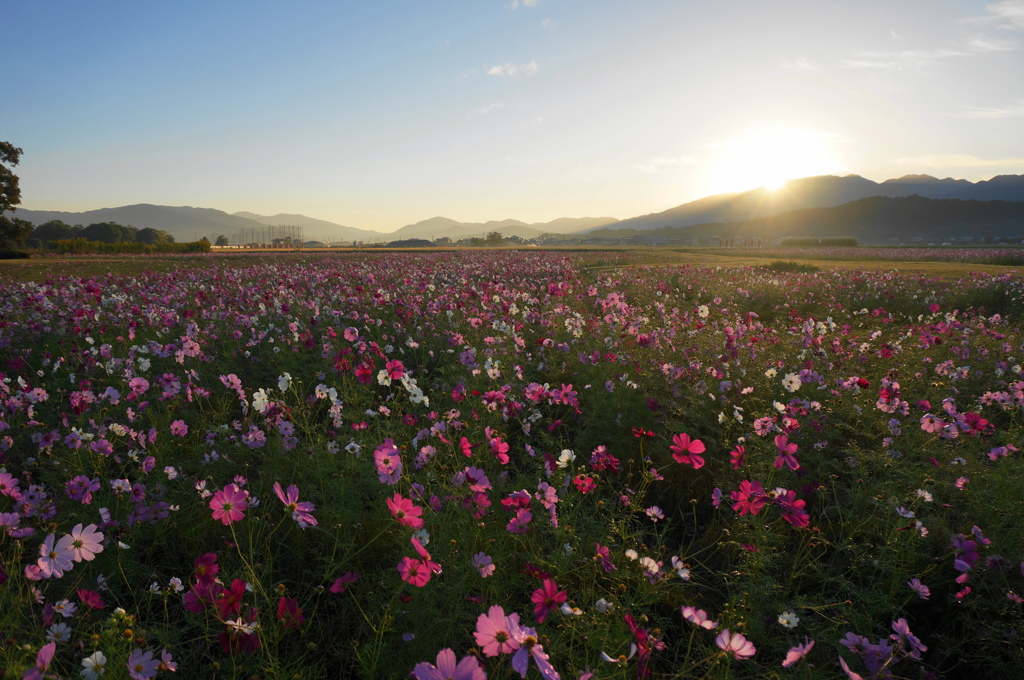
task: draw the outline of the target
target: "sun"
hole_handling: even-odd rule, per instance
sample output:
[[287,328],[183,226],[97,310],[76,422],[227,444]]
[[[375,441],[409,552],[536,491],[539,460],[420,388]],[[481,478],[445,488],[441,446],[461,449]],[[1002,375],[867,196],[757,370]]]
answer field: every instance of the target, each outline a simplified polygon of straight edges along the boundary
[[706,191],[707,195],[743,191],[761,187],[774,191],[783,187],[788,179],[843,172],[844,166],[836,149],[837,140],[834,136],[806,129],[787,127],[764,127],[743,133],[731,139],[710,145],[713,156],[706,179]]

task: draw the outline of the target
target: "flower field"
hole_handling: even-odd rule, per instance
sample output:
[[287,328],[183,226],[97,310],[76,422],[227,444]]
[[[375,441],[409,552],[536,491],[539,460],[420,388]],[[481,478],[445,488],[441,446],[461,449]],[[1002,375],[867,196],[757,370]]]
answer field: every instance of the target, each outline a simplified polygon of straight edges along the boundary
[[5,677],[400,678],[959,678],[1019,678],[1024,667],[1024,462],[1024,279],[1016,272],[942,278],[901,272],[639,264],[627,253],[479,251],[214,256],[135,275],[63,276],[52,272],[31,283],[0,279],[0,658]]

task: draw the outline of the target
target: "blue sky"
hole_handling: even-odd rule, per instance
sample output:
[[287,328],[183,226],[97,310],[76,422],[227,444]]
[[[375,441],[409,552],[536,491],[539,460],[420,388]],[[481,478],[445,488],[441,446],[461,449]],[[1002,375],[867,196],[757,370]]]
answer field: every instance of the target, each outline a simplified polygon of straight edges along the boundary
[[860,0],[855,2],[735,0],[475,0],[444,2],[17,2],[7,9],[0,56],[8,66],[0,138],[24,149],[20,174],[24,208],[76,211],[144,202],[262,213],[300,213],[350,226],[388,231],[437,214],[468,222],[511,217],[530,222],[582,216],[632,217],[716,193],[776,184],[788,177],[854,173],[877,180],[914,173],[977,179],[1024,172],[1024,1]]

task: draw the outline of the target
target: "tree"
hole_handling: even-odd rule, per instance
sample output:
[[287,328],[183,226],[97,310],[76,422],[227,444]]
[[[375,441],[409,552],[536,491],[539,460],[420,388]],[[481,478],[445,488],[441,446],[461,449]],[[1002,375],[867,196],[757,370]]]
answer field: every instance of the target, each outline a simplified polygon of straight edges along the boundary
[[21,194],[19,184],[19,178],[12,172],[11,168],[17,165],[23,152],[21,148],[16,147],[8,142],[0,142],[0,241],[9,239],[16,241],[21,244],[26,236],[32,231],[33,225],[25,220],[5,216],[3,213],[9,211],[13,213],[21,201]]
[[97,241],[105,243],[128,243],[135,242],[137,231],[135,227],[122,225],[112,222],[104,222],[89,224],[80,234],[81,237],[91,241]]
[[143,228],[136,233],[135,238],[136,242],[154,245],[165,243],[175,243],[174,238],[165,231],[151,228]]
[[493,231],[487,234],[487,241],[488,245],[500,245],[504,242],[504,238],[501,232]]
[[215,245],[220,247],[229,245],[229,240],[227,236],[223,234],[219,234],[216,238],[214,246]]
[[51,220],[36,227],[31,233],[26,241],[30,246],[37,247],[41,247],[54,240],[72,239],[78,236],[82,229],[81,225],[73,227],[60,220]]

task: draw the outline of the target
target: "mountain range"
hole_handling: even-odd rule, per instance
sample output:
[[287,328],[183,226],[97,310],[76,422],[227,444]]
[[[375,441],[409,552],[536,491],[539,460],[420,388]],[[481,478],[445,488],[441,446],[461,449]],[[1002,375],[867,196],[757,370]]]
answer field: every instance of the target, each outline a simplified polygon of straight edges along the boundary
[[[637,231],[739,222],[808,209],[833,207],[867,198],[880,197],[891,198],[913,196],[935,199],[969,201],[1024,201],[1024,175],[1003,175],[977,182],[947,178],[940,179],[927,175],[910,175],[878,183],[857,175],[837,176],[826,175],[791,180],[778,190],[756,189],[744,192],[714,195],[661,211],[621,220],[609,217],[562,218],[543,223],[528,223],[513,219],[471,223],[460,222],[444,217],[435,217],[405,226],[390,233],[355,228],[297,214],[261,215],[249,212],[228,213],[215,209],[141,204],[81,212],[43,211],[20,209],[14,215],[37,225],[53,220],[61,220],[71,225],[110,221],[142,228],[161,229],[183,242],[223,234],[234,242],[247,242],[260,235],[265,239],[272,231],[267,225],[289,225],[302,227],[305,240],[383,242],[412,238],[435,239],[445,237],[455,240],[497,231],[504,235],[534,238],[544,234],[569,234],[588,233],[596,230]],[[847,214],[850,220],[857,210]]]

